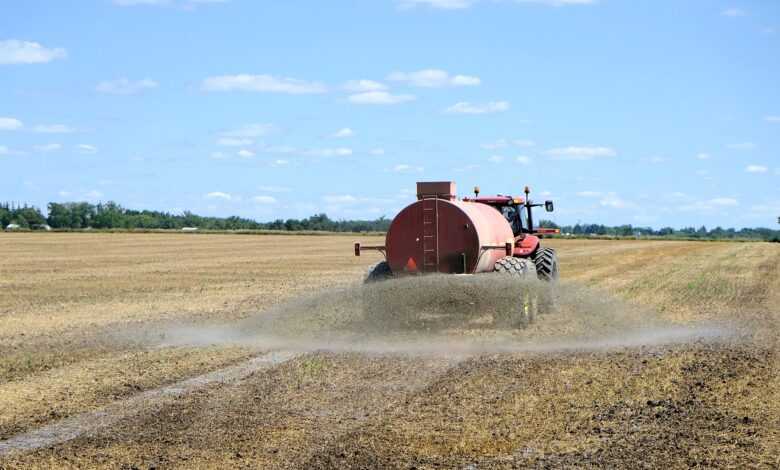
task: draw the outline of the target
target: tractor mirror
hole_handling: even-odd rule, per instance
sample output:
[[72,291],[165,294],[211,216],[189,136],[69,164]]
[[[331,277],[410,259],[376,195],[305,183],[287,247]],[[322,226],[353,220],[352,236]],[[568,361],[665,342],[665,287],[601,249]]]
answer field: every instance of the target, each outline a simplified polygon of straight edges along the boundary
[[554,208],[554,206],[553,201],[549,200],[548,200],[546,201],[545,202],[545,210],[548,212],[553,212]]

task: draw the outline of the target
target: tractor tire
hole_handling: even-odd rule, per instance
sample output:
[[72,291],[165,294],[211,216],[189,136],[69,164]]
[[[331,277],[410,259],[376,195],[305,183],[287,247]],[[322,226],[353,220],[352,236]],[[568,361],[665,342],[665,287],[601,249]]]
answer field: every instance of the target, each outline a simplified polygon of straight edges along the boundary
[[518,258],[511,256],[505,256],[495,263],[494,268],[494,272],[499,272],[499,273],[515,275],[523,277],[528,276],[531,269],[527,260],[526,259]]
[[[524,291],[518,304],[513,308],[506,311],[495,312],[494,319],[495,325],[499,327],[520,328],[524,328],[534,321],[538,308],[536,295],[531,291]],[[495,263],[494,268],[494,272],[516,276],[520,279],[529,279],[532,275],[533,269],[533,265],[529,260],[510,256],[505,256]]]
[[387,261],[382,261],[373,265],[369,268],[366,276],[364,280],[364,284],[367,283],[383,281],[392,278],[393,274]]
[[557,257],[554,249],[550,248],[541,248],[535,252],[533,259],[538,279],[549,282],[556,282],[559,278],[559,273]]

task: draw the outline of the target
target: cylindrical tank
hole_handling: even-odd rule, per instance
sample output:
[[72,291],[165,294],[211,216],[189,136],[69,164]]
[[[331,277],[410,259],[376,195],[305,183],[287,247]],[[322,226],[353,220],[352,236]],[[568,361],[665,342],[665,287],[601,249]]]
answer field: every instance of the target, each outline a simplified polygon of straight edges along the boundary
[[423,198],[404,208],[393,220],[386,236],[385,244],[388,264],[394,273],[410,272],[473,273],[492,271],[496,261],[506,255],[505,246],[507,242],[514,244],[513,232],[510,225],[499,211],[487,204],[438,198]]

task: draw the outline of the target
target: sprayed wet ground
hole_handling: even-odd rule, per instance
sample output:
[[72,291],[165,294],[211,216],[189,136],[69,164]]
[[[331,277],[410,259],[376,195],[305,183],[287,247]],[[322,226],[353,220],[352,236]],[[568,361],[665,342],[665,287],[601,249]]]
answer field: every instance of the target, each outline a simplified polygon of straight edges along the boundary
[[[108,427],[95,427],[87,419],[73,438],[55,445],[0,457],[0,467],[17,468],[60,466],[90,467],[409,468],[625,467],[692,466],[741,467],[778,465],[778,300],[780,250],[769,244],[653,243],[626,242],[557,242],[565,277],[553,298],[541,283],[518,284],[500,276],[407,279],[363,288],[359,283],[362,265],[344,265],[339,275],[329,260],[352,240],[322,240],[323,263],[305,273],[308,280],[321,272],[333,283],[326,289],[307,285],[292,274],[285,280],[305,294],[258,305],[267,293],[247,292],[207,315],[155,317],[102,329],[103,319],[74,336],[67,331],[56,338],[32,334],[25,340],[39,349],[58,351],[66,364],[9,378],[0,385],[0,400],[6,438],[112,406],[121,408]],[[294,351],[286,361],[233,381],[198,383],[186,379],[241,366],[271,348]],[[89,404],[67,393],[47,396],[64,413],[46,418],[39,414],[40,406],[19,407],[26,386],[42,397],[61,383],[97,397]],[[164,400],[137,400],[132,397],[182,383],[196,385]],[[102,375],[118,366],[132,388],[118,394],[113,378]],[[91,367],[82,368],[74,342],[88,346]],[[258,267],[248,258],[233,271],[238,278]],[[192,237],[165,241],[174,252],[179,239],[191,243]],[[198,294],[188,288],[189,303],[197,302]],[[3,318],[21,308],[4,306]],[[94,392],[103,388],[114,397]],[[157,280],[164,288],[166,273]],[[34,272],[24,282],[34,282]]]

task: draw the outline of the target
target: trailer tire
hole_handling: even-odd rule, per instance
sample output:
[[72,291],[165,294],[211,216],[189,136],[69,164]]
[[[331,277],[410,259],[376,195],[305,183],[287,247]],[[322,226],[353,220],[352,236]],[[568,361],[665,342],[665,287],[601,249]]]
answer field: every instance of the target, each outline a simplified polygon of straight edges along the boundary
[[393,274],[387,261],[382,261],[373,265],[369,268],[366,276],[363,283],[367,283],[383,281],[392,278]]
[[[494,314],[494,319],[496,326],[514,328],[524,328],[534,321],[538,309],[536,296],[534,292],[527,290],[523,290],[520,301],[512,309],[505,311],[499,311]],[[509,256],[505,256],[498,260],[494,266],[494,272],[516,276],[520,279],[529,279],[533,270],[533,264],[526,259]]]
[[557,257],[554,249],[550,248],[539,248],[533,257],[534,262],[538,279],[549,282],[553,282],[559,280],[559,273]]

